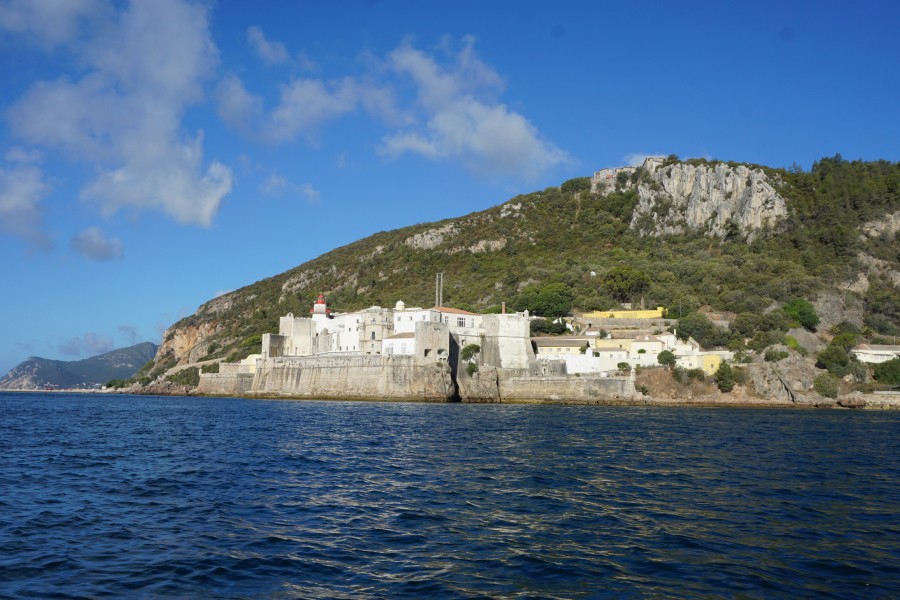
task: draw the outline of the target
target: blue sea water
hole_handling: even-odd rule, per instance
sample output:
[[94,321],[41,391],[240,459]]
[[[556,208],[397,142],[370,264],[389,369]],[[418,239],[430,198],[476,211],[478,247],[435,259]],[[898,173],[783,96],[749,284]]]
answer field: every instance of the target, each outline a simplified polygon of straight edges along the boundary
[[55,394],[0,394],[0,598],[603,598],[608,597],[863,598],[900,597],[900,413],[883,412],[269,401]]

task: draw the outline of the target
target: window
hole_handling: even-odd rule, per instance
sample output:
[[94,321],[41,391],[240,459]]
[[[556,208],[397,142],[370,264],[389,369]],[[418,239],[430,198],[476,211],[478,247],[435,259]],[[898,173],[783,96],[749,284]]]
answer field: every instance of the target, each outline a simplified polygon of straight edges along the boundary
[[376,334],[373,330],[373,332],[371,332],[371,340],[375,340],[376,338]]
[[460,327],[465,327],[465,318],[463,317],[458,317],[457,320],[457,326]]

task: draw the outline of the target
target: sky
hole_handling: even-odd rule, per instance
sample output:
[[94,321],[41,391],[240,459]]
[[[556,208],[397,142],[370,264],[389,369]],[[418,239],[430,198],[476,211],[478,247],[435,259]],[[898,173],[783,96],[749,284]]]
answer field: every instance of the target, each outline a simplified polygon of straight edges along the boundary
[[72,361],[148,340],[160,344],[165,329],[217,295],[248,285],[379,231],[459,216],[608,167],[639,163],[645,155],[672,154],[808,169],[816,159],[840,153],[845,159],[900,159],[900,2],[884,1],[671,2],[402,0],[319,2],[300,0],[0,0],[0,256],[3,272],[0,299],[0,374],[31,356]]

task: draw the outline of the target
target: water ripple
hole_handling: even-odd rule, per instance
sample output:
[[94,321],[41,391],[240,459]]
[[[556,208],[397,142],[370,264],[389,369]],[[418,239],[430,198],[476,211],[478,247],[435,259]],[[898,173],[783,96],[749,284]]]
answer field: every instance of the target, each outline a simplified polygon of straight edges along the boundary
[[824,597],[900,597],[900,442],[898,413],[742,410],[287,402],[204,399],[1,394],[0,407],[0,598],[186,597],[225,598],[383,598]]

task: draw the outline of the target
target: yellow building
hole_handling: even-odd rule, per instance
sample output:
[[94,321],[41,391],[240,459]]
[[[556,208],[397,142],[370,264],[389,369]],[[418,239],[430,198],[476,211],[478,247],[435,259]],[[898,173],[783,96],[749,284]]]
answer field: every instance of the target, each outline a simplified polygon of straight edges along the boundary
[[664,307],[658,307],[654,310],[627,310],[595,311],[583,314],[581,319],[612,319],[616,318],[629,319],[659,319],[663,318],[664,311]]

